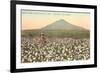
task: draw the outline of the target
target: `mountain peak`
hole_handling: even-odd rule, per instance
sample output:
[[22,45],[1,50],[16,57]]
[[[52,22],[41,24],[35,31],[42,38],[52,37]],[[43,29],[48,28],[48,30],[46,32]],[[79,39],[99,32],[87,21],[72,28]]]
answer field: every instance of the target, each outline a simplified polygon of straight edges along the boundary
[[63,19],[59,19],[61,20],[58,20],[50,24],[43,28],[41,29],[48,30],[73,30],[76,29],[74,30],[79,29],[85,29],[83,28],[78,26],[72,25],[72,24],[68,22]]
[[65,20],[64,19],[61,19],[57,21],[64,21],[65,23]]
[[56,22],[65,22],[65,23],[67,22],[63,19],[59,19],[61,20],[57,20]]

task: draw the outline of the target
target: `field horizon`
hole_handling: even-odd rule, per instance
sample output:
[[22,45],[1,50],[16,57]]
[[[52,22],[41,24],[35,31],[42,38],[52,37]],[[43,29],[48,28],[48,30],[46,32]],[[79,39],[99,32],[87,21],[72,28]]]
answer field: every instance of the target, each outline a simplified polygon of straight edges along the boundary
[[57,37],[62,38],[66,37],[71,38],[89,38],[90,36],[90,31],[88,30],[44,30],[38,29],[36,30],[22,30],[22,32],[21,36],[24,37],[28,37],[33,38],[31,37],[36,37],[40,36],[41,32],[42,33],[46,34],[44,35],[50,38],[51,37]]

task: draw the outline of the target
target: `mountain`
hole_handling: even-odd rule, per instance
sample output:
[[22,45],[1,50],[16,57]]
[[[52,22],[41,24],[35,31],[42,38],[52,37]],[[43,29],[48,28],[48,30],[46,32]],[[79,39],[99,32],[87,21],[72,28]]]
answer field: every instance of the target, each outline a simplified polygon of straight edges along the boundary
[[75,29],[80,30],[87,30],[83,28],[72,24],[68,22],[63,19],[61,19],[59,20],[54,22],[48,25],[41,29],[46,30],[77,30]]

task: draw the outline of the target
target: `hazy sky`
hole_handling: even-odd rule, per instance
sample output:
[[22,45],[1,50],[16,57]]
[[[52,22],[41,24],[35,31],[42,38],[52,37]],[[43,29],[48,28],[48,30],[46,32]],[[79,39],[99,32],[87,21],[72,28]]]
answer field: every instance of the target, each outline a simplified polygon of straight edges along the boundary
[[22,30],[33,29],[40,29],[50,24],[51,23],[52,23],[61,19],[63,19],[68,22],[77,26],[78,26],[82,27],[86,29],[90,29],[89,26],[90,28],[89,24],[90,26],[90,14],[88,13],[81,13],[67,12],[61,12],[47,11],[36,11],[22,10],[21,14],[22,12]]

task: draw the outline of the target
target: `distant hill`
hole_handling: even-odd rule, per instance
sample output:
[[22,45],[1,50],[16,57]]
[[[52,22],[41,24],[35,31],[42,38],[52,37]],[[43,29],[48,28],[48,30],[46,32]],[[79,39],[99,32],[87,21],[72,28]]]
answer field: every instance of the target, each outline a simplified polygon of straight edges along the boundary
[[65,37],[69,38],[73,38],[77,39],[78,37],[78,39],[83,38],[89,38],[90,36],[90,31],[81,27],[77,26],[74,25],[62,19],[57,21],[56,21],[52,23],[41,29],[33,30],[23,30],[21,35],[23,36],[21,37],[26,37],[31,38],[39,36],[37,37],[39,37],[41,33],[41,32],[45,34],[45,36],[49,38],[50,36],[50,38],[54,37],[63,38],[67,38]]
[[77,26],[76,26],[68,22],[63,19],[56,21],[50,24],[43,28],[41,29],[44,30],[77,30],[75,29],[80,30],[87,30],[81,27]]

